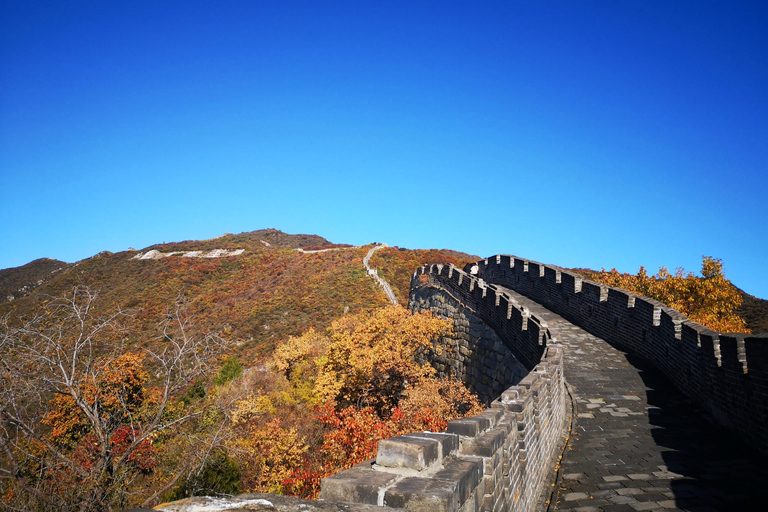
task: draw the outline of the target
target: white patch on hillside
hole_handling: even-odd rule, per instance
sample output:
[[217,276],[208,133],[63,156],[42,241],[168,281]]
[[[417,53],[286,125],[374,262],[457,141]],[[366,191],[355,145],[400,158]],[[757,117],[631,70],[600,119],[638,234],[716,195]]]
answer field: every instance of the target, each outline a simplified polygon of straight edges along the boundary
[[154,249],[144,253],[140,252],[130,259],[145,260],[157,260],[177,255],[181,255],[181,257],[196,258],[216,258],[234,256],[238,256],[244,253],[244,249],[235,249],[231,250],[225,249],[215,249],[207,251],[177,251],[164,253]]

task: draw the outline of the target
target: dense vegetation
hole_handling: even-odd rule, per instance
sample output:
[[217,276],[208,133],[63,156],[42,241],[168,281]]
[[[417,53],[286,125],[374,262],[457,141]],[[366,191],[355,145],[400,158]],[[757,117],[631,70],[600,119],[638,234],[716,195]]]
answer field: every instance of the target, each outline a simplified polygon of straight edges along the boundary
[[[207,259],[173,256],[156,260],[133,259],[138,252],[104,253],[71,265],[48,259],[5,272],[10,289],[31,278],[36,285],[0,304],[2,401],[0,468],[0,508],[42,510],[112,510],[197,494],[231,493],[246,490],[281,492],[311,497],[317,493],[320,478],[372,456],[378,439],[413,430],[443,428],[447,420],[480,410],[478,402],[459,382],[437,379],[431,367],[416,362],[416,355],[428,345],[432,337],[451,330],[450,323],[387,305],[386,297],[362,269],[362,259],[369,248],[334,245],[321,238],[266,230],[204,241],[164,244],[146,248],[163,252],[219,249],[246,249],[240,256]],[[401,250],[387,276],[401,285],[401,298],[407,301],[407,284],[414,268],[433,259],[463,263],[471,258],[450,252]],[[332,250],[308,254],[293,250],[299,248]]]

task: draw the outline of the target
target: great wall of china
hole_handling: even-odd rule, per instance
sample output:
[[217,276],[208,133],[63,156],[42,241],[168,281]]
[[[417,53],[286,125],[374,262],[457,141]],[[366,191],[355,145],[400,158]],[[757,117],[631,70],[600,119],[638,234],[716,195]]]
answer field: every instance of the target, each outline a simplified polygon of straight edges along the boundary
[[334,510],[370,510],[369,506],[423,511],[658,510],[751,510],[765,506],[758,490],[765,480],[768,449],[768,337],[764,335],[721,334],[704,328],[663,304],[629,292],[597,284],[560,268],[500,254],[459,269],[453,266],[427,265],[417,270],[412,277],[409,308],[432,311],[455,320],[455,336],[439,340],[431,361],[440,373],[457,375],[489,405],[483,414],[449,423],[446,433],[413,433],[379,442],[377,458],[323,480],[320,499]]

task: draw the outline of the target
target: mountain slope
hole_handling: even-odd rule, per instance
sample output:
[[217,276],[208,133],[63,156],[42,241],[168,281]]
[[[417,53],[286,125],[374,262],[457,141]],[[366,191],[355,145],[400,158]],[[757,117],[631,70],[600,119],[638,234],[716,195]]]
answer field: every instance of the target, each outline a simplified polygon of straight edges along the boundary
[[46,258],[41,258],[19,267],[0,270],[0,303],[14,300],[17,298],[29,295],[33,290],[44,282],[51,280],[56,274],[69,266],[69,264],[58,260]]
[[[370,310],[388,304],[387,296],[365,272],[361,261],[371,246],[353,247],[335,244],[317,235],[292,235],[269,229],[199,241],[189,241],[152,245],[140,251],[106,252],[70,265],[59,262],[63,267],[25,296],[0,304],[0,316],[10,313],[12,318],[29,317],[41,301],[67,295],[76,286],[86,286],[99,292],[98,307],[103,314],[121,308],[131,312],[127,327],[134,343],[147,347],[158,342],[156,326],[177,298],[183,297],[199,328],[212,331],[237,342],[236,355],[250,359],[257,359],[270,353],[276,344],[292,335],[299,335],[310,327],[322,330],[334,319],[344,314]],[[439,261],[463,264],[475,258],[447,251],[419,251],[401,250],[399,259],[385,259],[371,263],[376,266],[399,263],[380,271],[398,285],[407,303],[407,284],[413,271],[423,263]],[[51,264],[35,263],[6,271],[8,283],[21,282],[49,270]],[[218,249],[226,249],[236,256],[203,257]],[[155,250],[152,256],[163,255],[158,259],[138,259]],[[303,253],[298,248],[306,250],[331,249],[323,252]]]

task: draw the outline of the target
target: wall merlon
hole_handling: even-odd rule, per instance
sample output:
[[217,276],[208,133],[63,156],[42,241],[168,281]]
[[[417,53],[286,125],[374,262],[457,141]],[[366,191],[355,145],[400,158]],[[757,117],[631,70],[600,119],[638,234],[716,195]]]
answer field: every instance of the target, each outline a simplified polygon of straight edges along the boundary
[[427,432],[417,433],[408,435],[411,437],[430,439],[438,442],[438,456],[441,460],[457,454],[459,447],[459,437],[458,435],[445,432],[441,433]]
[[461,441],[460,451],[462,455],[469,455],[485,457],[492,457],[497,450],[502,447],[507,436],[507,432],[503,429],[499,428],[493,428],[477,436],[462,438]]
[[661,308],[656,306],[654,306],[653,311],[653,325],[655,326],[659,326],[661,321]]
[[329,501],[370,504],[375,505],[379,504],[379,490],[395,483],[401,477],[397,475],[363,468],[354,467],[341,473],[323,479],[319,498]]
[[466,418],[452,421],[448,423],[447,432],[464,437],[474,437],[491,427],[490,419],[485,417],[476,416],[474,417]]
[[439,480],[450,481],[457,482],[457,486],[459,503],[465,503],[470,497],[472,492],[481,482],[484,471],[484,462],[482,458],[478,457],[465,456],[458,459],[455,459],[445,466],[445,468],[436,473],[433,478]]
[[391,468],[405,468],[419,471],[441,463],[440,456],[440,449],[438,445],[442,443],[435,439],[406,435],[380,441],[377,448],[376,465]]
[[385,491],[382,504],[391,507],[405,508],[413,512],[456,512],[459,508],[457,483],[444,480],[439,480],[427,478],[409,477],[399,481]]

